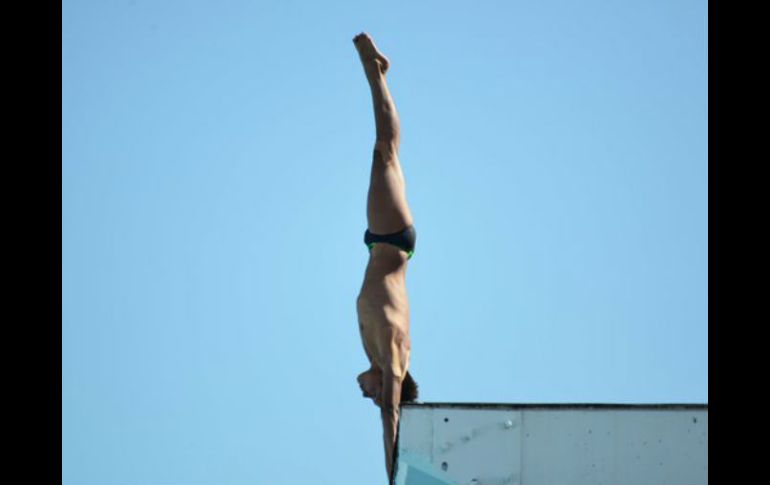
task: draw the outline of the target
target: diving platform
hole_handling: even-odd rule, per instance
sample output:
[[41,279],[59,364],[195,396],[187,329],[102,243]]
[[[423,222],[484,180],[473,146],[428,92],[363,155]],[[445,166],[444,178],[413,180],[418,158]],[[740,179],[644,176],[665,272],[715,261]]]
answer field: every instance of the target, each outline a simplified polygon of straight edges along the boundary
[[708,404],[507,404],[473,403],[410,403],[402,405],[395,462],[395,485],[704,485],[708,483]]

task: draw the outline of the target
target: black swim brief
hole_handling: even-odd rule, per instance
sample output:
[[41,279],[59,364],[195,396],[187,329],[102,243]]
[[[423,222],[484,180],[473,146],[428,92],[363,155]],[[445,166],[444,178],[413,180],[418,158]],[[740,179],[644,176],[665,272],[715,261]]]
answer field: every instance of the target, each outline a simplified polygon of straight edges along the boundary
[[413,226],[409,226],[400,232],[384,235],[376,234],[372,233],[367,229],[365,233],[364,241],[370,251],[374,245],[378,243],[386,243],[397,247],[408,253],[408,259],[413,256],[416,240],[416,232]]

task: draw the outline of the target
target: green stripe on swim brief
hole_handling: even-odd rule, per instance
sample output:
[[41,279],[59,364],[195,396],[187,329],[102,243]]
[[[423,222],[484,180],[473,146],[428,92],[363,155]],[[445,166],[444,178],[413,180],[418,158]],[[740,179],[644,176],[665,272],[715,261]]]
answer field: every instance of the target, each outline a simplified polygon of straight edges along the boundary
[[[406,251],[408,256],[408,260],[411,259],[415,252],[414,250],[407,251],[404,249],[397,246],[394,247],[398,247],[401,251]],[[370,252],[372,249],[377,243],[376,242],[374,243],[369,243],[367,246]],[[387,244],[389,243],[384,243]]]

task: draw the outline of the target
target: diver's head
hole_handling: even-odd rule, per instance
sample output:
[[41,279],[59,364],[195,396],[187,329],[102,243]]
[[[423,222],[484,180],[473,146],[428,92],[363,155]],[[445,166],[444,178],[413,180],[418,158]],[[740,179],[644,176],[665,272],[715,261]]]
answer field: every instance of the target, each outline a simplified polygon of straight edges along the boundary
[[402,383],[401,392],[401,402],[412,402],[417,400],[418,396],[418,385],[413,379],[408,370]]

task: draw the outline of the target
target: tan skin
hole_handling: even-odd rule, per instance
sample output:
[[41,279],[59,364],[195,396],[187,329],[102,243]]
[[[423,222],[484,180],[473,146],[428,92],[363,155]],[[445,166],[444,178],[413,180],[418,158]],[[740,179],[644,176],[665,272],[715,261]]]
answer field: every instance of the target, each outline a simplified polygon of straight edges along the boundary
[[[361,291],[357,300],[358,321],[364,348],[371,365],[369,369],[358,376],[358,381],[365,397],[371,398],[380,409],[381,414],[387,473],[392,482],[392,463],[399,416],[401,389],[409,364],[410,343],[409,332],[409,308],[405,281],[407,266],[407,253],[397,247],[379,242],[371,250]],[[376,234],[391,234],[402,230],[414,222],[406,200],[404,177],[399,163],[398,152],[400,137],[399,118],[387,86],[385,74],[390,66],[388,59],[381,54],[368,34],[362,32],[353,39],[371,90],[376,126],[376,135],[367,205],[368,230]]]

